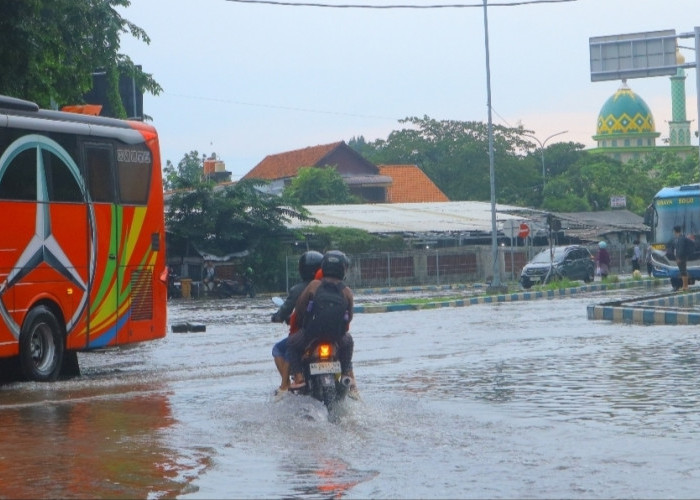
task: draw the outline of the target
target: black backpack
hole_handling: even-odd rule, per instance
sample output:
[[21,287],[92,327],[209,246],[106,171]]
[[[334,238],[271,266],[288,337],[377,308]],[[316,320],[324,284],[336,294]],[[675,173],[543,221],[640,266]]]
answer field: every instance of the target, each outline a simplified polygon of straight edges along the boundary
[[309,303],[304,321],[304,329],[306,333],[312,337],[324,336],[328,336],[332,338],[338,338],[344,334],[347,323],[348,302],[342,291],[346,285],[342,282],[334,283],[324,279],[316,290],[314,295]]

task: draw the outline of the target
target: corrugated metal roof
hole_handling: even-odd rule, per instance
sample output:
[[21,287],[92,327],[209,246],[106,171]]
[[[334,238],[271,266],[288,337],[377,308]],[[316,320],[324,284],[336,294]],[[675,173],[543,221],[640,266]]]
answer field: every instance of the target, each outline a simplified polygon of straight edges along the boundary
[[[299,228],[318,225],[360,229],[373,233],[438,232],[459,232],[478,231],[491,232],[491,204],[487,202],[460,201],[454,202],[374,204],[346,205],[310,205],[305,207],[319,223],[293,221],[290,227]],[[500,230],[505,220],[524,220],[523,212],[529,211],[520,207],[497,204],[496,209],[496,218]]]

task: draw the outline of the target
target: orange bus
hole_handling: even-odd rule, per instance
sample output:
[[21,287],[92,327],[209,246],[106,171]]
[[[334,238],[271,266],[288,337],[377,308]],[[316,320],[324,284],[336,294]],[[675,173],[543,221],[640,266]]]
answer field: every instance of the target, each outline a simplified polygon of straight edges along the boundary
[[79,375],[77,352],[87,351],[165,337],[166,331],[167,273],[165,251],[164,208],[158,135],[153,127],[144,123],[66,112],[40,109],[35,103],[0,95],[0,358],[16,358],[22,379],[51,382],[60,376]]

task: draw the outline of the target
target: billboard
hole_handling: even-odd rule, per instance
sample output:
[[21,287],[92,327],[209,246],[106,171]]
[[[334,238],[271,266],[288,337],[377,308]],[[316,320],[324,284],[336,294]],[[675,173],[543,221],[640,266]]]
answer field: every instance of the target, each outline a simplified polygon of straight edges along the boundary
[[591,81],[616,80],[656,76],[672,75],[676,74],[678,64],[676,58],[677,43],[675,30],[663,30],[657,31],[618,35],[593,37],[589,38]]
[[[137,88],[136,83],[133,77],[122,73],[119,78],[119,93],[128,119],[143,120],[143,93]],[[102,105],[101,116],[116,117],[116,114],[111,105],[107,96],[107,79],[106,72],[93,72],[93,87],[88,93],[83,96],[86,103]],[[141,69],[141,65],[137,65],[137,69]]]

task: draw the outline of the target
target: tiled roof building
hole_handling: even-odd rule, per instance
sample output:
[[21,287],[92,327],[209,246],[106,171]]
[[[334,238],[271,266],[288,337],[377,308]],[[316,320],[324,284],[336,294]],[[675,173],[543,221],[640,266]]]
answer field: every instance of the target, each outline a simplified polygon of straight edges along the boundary
[[335,167],[348,185],[352,194],[356,195],[369,202],[384,202],[386,198],[386,189],[392,182],[391,178],[380,175],[378,167],[365,159],[351,148],[343,141],[330,144],[314,146],[292,151],[267,156],[242,178],[271,180],[270,191],[274,193],[280,193],[291,181],[302,167]]
[[387,190],[387,203],[443,202],[449,201],[448,197],[441,191],[419,167],[415,165],[379,165],[379,171],[381,175],[392,178],[392,183]]
[[303,167],[335,167],[350,189],[352,193],[371,203],[404,203],[449,201],[446,195],[415,165],[383,165],[378,167],[365,159],[344,142],[342,141],[324,145],[319,145],[267,156],[242,178],[270,180],[269,191],[277,194],[281,193]]

